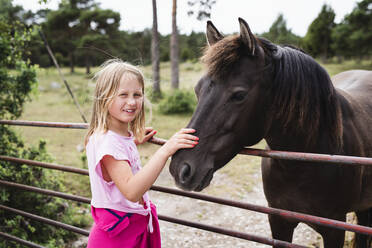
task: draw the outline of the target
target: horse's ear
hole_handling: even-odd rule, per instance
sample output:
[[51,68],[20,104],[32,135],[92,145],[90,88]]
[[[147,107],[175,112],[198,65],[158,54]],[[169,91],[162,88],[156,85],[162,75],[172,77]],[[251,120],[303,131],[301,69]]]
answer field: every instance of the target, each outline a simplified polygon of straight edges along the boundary
[[239,18],[240,28],[240,36],[243,42],[249,49],[252,55],[254,55],[256,50],[257,42],[255,37],[252,33],[246,21],[241,18]]
[[210,20],[209,22],[208,20],[207,25],[207,30],[206,34],[208,43],[210,46],[214,44],[220,40],[224,38],[219,32]]

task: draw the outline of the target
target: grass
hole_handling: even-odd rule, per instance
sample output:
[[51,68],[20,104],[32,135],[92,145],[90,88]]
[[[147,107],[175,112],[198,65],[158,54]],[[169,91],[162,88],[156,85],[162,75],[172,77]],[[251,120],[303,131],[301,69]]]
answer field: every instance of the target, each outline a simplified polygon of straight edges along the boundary
[[[81,117],[65,87],[54,68],[48,69],[39,68],[37,74],[39,85],[39,93],[32,95],[32,101],[26,103],[24,112],[20,119],[36,121],[71,122],[82,122]],[[24,138],[26,144],[36,145],[39,139],[47,140],[47,149],[53,155],[56,163],[82,168],[87,167],[80,158],[85,154],[82,150],[85,130],[26,127],[14,127]],[[252,189],[258,179],[254,176],[259,170],[261,158],[238,155],[226,166],[219,171],[233,181],[235,186],[221,186],[209,192],[218,194],[226,190],[235,192],[239,195]],[[85,68],[77,68],[72,75],[67,68],[63,68],[62,72],[77,98],[86,117],[90,119],[91,98],[95,84],[91,81],[92,75],[85,75]],[[148,125],[154,127],[158,132],[158,137],[167,139],[175,132],[188,123],[191,115],[163,115],[157,111],[157,103],[153,103],[153,115]],[[180,67],[180,89],[191,90],[205,71],[202,65],[198,63],[182,63]],[[87,177],[75,176],[68,173],[61,173],[70,193],[86,196],[90,196],[89,181]],[[358,64],[354,61],[347,61],[341,64],[331,63],[323,65],[331,76],[342,71],[352,69],[372,69],[371,63],[366,61]],[[160,68],[161,72],[161,87],[163,92],[170,92],[170,63],[162,63]],[[158,147],[150,144],[139,147],[143,165]],[[146,79],[146,89],[151,88],[151,66],[141,67]],[[262,140],[256,147],[264,148],[265,144]],[[92,73],[99,69],[93,68]]]
[[325,64],[321,63],[318,61],[322,66],[326,68],[327,72],[332,76],[343,71],[352,70],[372,70],[372,62],[369,60],[358,61],[352,60],[344,61],[341,63],[336,62],[335,60],[331,60],[330,62]]

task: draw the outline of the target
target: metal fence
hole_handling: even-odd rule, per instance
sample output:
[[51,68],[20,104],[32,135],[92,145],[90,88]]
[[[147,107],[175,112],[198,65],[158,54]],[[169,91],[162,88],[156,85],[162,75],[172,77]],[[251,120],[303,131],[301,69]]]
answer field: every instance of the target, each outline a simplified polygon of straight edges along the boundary
[[[267,214],[276,215],[306,223],[312,223],[368,235],[372,235],[372,228],[305,214],[298,213],[290,211],[267,207],[215,197],[203,194],[183,191],[181,190],[157,186],[152,186],[150,190],[192,198],[258,212]],[[359,165],[365,165],[372,166],[372,158],[332,155],[290,152],[245,148],[239,153],[242,154],[281,159],[322,162],[338,164]],[[159,219],[165,221],[196,228],[221,234],[269,245],[274,245],[280,247],[306,247],[266,237],[235,231],[176,218],[158,214]],[[87,176],[89,171],[83,169],[51,163],[47,163],[5,156],[0,155],[0,160],[12,162],[16,164],[23,165],[36,166],[79,174]],[[21,184],[0,180],[0,185],[50,195],[61,198],[89,204],[91,199],[83,197]],[[45,122],[30,121],[0,120],[0,124],[5,125],[15,125],[41,127],[87,129],[88,124],[80,123]],[[83,229],[28,213],[23,211],[2,205],[0,205],[0,209],[6,210],[11,212],[74,232],[88,236],[89,232]],[[1,237],[23,244],[30,247],[43,247],[41,246],[18,238],[2,232],[0,232]],[[161,145],[165,143],[165,139],[153,138],[150,142],[154,144]]]

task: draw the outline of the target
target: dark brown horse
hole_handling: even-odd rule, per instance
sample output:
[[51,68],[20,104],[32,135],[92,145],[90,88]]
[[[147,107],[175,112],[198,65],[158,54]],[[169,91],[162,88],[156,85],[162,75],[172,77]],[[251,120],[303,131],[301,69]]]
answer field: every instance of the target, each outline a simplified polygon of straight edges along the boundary
[[[240,19],[240,34],[223,37],[210,21],[207,25],[207,37],[209,45],[202,59],[209,69],[194,88],[199,102],[188,126],[196,129],[200,140],[198,145],[193,149],[181,150],[174,155],[170,167],[170,171],[179,187],[188,190],[200,191],[209,185],[215,171],[224,166],[245,146],[252,146],[264,138],[270,149],[278,150],[332,154],[339,154],[372,157],[372,71],[351,71],[340,73],[333,78],[333,83],[326,71],[311,57],[298,49],[287,46],[278,46],[265,39],[254,36],[245,20]],[[372,226],[372,167],[365,166],[335,165],[274,159],[264,158],[262,162],[262,174],[264,190],[269,206],[344,221],[348,212],[355,211],[360,225]],[[273,238],[291,242],[294,230],[298,222],[270,214],[269,219]],[[325,248],[335,248],[342,247],[344,242],[344,231],[311,224],[313,228],[322,235]],[[356,240],[358,247],[369,247],[370,238],[363,235],[357,235]]]

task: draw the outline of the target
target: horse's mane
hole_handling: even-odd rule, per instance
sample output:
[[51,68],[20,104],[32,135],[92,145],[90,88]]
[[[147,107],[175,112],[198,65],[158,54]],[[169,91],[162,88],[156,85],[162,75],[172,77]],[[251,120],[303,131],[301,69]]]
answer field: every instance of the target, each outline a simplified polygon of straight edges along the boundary
[[[272,77],[270,84],[273,100],[272,108],[274,117],[272,121],[276,121],[280,120],[286,128],[291,122],[291,128],[297,127],[297,132],[301,133],[305,133],[307,138],[306,143],[311,144],[321,136],[326,137],[329,141],[329,148],[335,152],[339,152],[342,148],[342,119],[340,106],[336,91],[327,72],[310,56],[301,50],[291,46],[281,46],[274,44],[263,38],[257,38],[257,42],[265,51],[265,73],[271,73]],[[202,60],[208,66],[208,73],[211,77],[222,78],[226,78],[239,61],[245,56],[250,56],[239,35],[233,35],[223,39],[211,46],[206,48]]]

